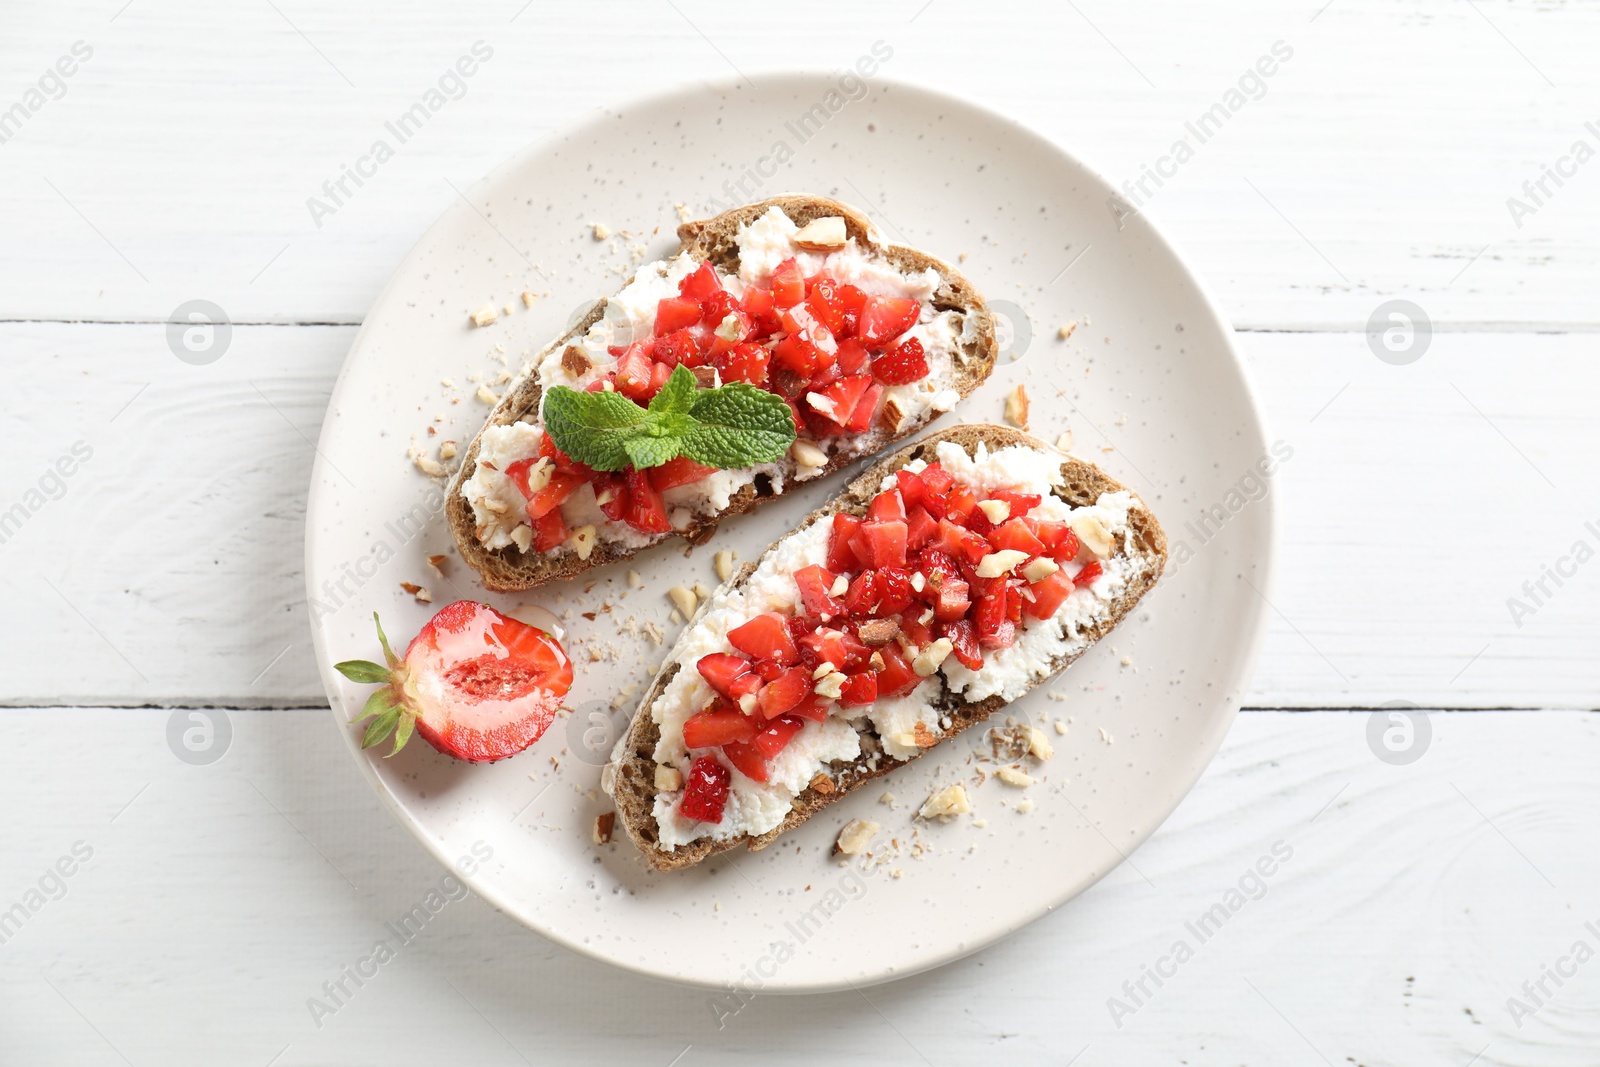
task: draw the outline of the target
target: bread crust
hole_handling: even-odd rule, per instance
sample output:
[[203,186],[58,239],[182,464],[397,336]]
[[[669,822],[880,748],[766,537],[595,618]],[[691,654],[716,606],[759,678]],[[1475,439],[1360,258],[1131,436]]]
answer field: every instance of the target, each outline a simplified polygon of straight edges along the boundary
[[[585,571],[627,558],[674,537],[696,545],[712,537],[720,520],[748,511],[796,487],[794,463],[785,456],[784,489],[774,492],[763,478],[737,491],[724,511],[637,547],[611,542],[597,543],[587,561],[570,552],[550,556],[509,546],[491,551],[478,539],[472,507],[462,495],[462,486],[474,473],[484,430],[537,415],[542,394],[536,371],[515,384],[496,406],[468,448],[447,492],[445,514],[460,555],[479,575],[487,590],[512,593],[575,576]],[[737,230],[777,205],[800,227],[818,217],[843,216],[848,234],[906,272],[935,269],[942,280],[931,301],[936,311],[955,310],[970,316],[975,328],[956,351],[956,375],[950,386],[964,399],[990,375],[999,354],[993,317],[979,292],[954,268],[925,252],[882,242],[866,216],[832,199],[808,196],[782,196],[736,208],[709,219],[683,223],[678,229],[681,251],[726,270],[738,269]],[[830,474],[917,432],[940,413],[931,410],[890,432],[876,426],[869,433],[851,436],[831,457],[823,472]],[[605,313],[608,300],[602,297],[581,321],[544,348],[534,359],[534,367],[548,354],[583,336]]]
[[[830,774],[832,788],[825,792],[809,787],[797,796],[790,814],[779,826],[764,834],[723,840],[701,839],[672,850],[660,847],[654,813],[654,754],[660,730],[648,710],[677,672],[677,664],[669,664],[647,691],[612,759],[610,787],[625,829],[652,868],[662,871],[682,869],[743,843],[755,852],[863,785],[911,761],[883,759],[877,769],[868,768],[865,756],[852,762],[836,763]],[[1024,432],[999,425],[963,425],[929,436],[890,455],[856,478],[840,496],[808,515],[795,529],[840,511],[862,515],[885,477],[918,457],[932,463],[938,443],[952,441],[973,455],[981,442],[992,450],[1019,444],[1047,452],[1056,450]],[[1089,638],[1082,646],[1057,658],[1049,674],[1029,688],[1046,683],[1111,631],[1158,581],[1167,560],[1167,539],[1158,521],[1136,494],[1129,518],[1128,552],[1151,562],[1112,604],[1112,612],[1084,632]],[[1092,504],[1103,493],[1127,489],[1091,464],[1071,456],[1062,456],[1063,484],[1053,494],[1073,507]],[[972,703],[947,690],[939,706],[953,722],[929,751],[937,751],[945,741],[983,722],[1010,702],[997,695]],[[759,561],[745,564],[731,580],[735,585],[746,581]]]

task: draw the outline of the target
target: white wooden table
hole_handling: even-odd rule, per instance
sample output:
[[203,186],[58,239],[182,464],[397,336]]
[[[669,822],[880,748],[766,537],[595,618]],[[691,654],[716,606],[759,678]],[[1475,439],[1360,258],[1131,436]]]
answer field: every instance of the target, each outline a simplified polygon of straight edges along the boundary
[[[1226,4],[913,0],[776,10],[707,0],[439,4],[64,0],[7,6],[0,18],[0,348],[5,354],[0,722],[0,1061],[7,1064],[634,1063],[888,1063],[1592,1064],[1600,1060],[1599,707],[1600,503],[1596,272],[1600,258],[1600,4],[1349,0]],[[517,148],[602,104],[687,78],[848,63],[878,39],[894,48],[884,74],[934,84],[1015,114],[1121,182],[1159,166],[1172,174],[1142,204],[1186,250],[1237,325],[1274,433],[1295,450],[1273,485],[1285,518],[1274,622],[1245,712],[1200,786],[1136,859],[1057,915],[960,964],[862,993],[755,1001],[719,1029],[705,994],[634,978],[555,948],[473,898],[457,901],[333,1015],[316,1020],[306,1005],[441,876],[371,796],[337,743],[310,656],[301,557],[304,492],[327,391],[364,312],[399,256],[456,193]],[[478,40],[494,59],[349,201],[317,224],[305,202]],[[1192,959],[1169,958],[1188,927],[1281,840],[1293,857]],[[199,367],[174,359],[165,321],[189,299],[214,301],[234,323],[227,358]],[[1159,158],[1278,41],[1293,53],[1181,167]],[[1418,304],[1433,330],[1421,359],[1393,366],[1368,347],[1368,317],[1391,298]],[[1425,708],[1430,740],[1412,763],[1384,761],[1368,739],[1372,711],[1394,701]],[[168,731],[211,721],[232,733],[218,763],[179,760]]]

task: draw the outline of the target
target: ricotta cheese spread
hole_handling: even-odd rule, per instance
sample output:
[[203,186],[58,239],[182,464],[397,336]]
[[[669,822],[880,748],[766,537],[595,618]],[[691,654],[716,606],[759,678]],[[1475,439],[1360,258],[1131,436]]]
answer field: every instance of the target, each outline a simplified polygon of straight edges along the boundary
[[[941,281],[936,269],[904,273],[877,252],[860,246],[852,237],[842,249],[826,253],[805,251],[795,245],[796,224],[777,206],[738,230],[739,273],[718,273],[724,287],[738,300],[748,285],[766,282],[777,265],[793,256],[806,277],[821,273],[873,295],[915,298],[923,305],[920,320],[907,334],[921,341],[930,373],[919,381],[885,388],[883,404],[894,403],[904,421],[950,409],[960,396],[953,387],[956,355],[977,328],[970,317],[953,311],[935,313],[929,302]],[[692,256],[686,253],[642,266],[626,286],[608,299],[605,314],[579,338],[546,348],[528,372],[537,376],[542,392],[560,384],[581,390],[615,372],[619,360],[610,350],[651,336],[660,300],[679,295],[679,283],[700,265]],[[503,472],[510,463],[535,455],[542,432],[536,424],[517,423],[487,428],[481,436],[475,468],[460,490],[472,508],[480,539],[491,551],[513,545],[526,551],[532,542],[521,493]],[[736,470],[720,470],[697,482],[664,491],[664,501],[677,529],[726,509],[733,495],[762,476],[770,480],[774,492],[782,492],[787,479],[803,480],[821,475],[821,469],[777,463]],[[585,484],[559,506],[569,530],[593,523],[600,540],[639,549],[666,536],[646,534],[602,514],[591,486]],[[824,438],[815,444],[826,454],[852,446],[861,435]],[[568,347],[577,347],[588,366],[574,374],[581,361],[563,358]],[[554,553],[573,552],[571,544],[562,544]]]
[[[672,849],[702,838],[726,839],[769,832],[785,820],[798,794],[833,761],[853,761],[862,756],[864,736],[873,735],[882,756],[902,762],[921,751],[908,741],[920,722],[935,739],[942,735],[938,704],[948,691],[974,702],[996,694],[1010,702],[1053,672],[1056,661],[1088,644],[1087,629],[1109,616],[1114,599],[1152,563],[1131,551],[1129,515],[1134,499],[1127,490],[1102,494],[1093,505],[1074,509],[1050,493],[1060,482],[1060,457],[1015,445],[991,452],[981,445],[972,457],[958,444],[943,442],[937,446],[937,461],[959,481],[981,491],[1005,489],[1042,496],[1042,503],[1029,513],[1044,520],[1076,523],[1092,516],[1112,535],[1113,551],[1100,561],[1102,575],[1073,591],[1049,620],[1025,618],[1011,647],[985,650],[981,670],[971,671],[952,656],[910,693],[859,707],[833,706],[825,722],[808,721],[771,763],[768,782],[757,782],[730,765],[729,795],[721,823],[711,825],[681,816],[682,791],[658,793],[653,807],[662,847]],[[654,759],[686,777],[693,761],[683,738],[683,723],[717,696],[695,667],[702,656],[733,651],[727,632],[765,611],[796,612],[802,597],[793,572],[826,561],[832,521],[824,517],[778,542],[764,555],[744,585],[721,588],[682,634],[668,661],[678,669],[648,711],[660,731]],[[1072,560],[1062,565],[1070,577],[1087,564]],[[927,466],[918,459],[906,467],[917,473]],[[882,483],[885,490],[895,485],[892,475]]]

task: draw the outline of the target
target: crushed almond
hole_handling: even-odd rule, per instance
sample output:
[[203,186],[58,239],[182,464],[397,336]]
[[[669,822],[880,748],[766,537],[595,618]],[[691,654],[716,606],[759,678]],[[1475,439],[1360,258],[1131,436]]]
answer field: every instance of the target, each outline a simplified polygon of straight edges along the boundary
[[1054,754],[1054,749],[1047,737],[1039,728],[1029,726],[1028,731],[1028,753],[1040,761],[1050,760]]
[[876,647],[886,644],[893,639],[899,631],[899,622],[897,618],[892,617],[881,619],[874,619],[863,622],[859,625],[858,635],[864,644]]
[[691,368],[696,380],[697,386],[701,388],[718,388],[721,384],[720,373],[713,365]]
[[597,541],[597,527],[593,524],[586,524],[572,531],[569,537],[569,542],[581,560],[587,561],[590,557]]
[[1026,563],[1021,572],[1030,583],[1039,582],[1060,570],[1059,565],[1052,559],[1046,556],[1040,556]]
[[792,238],[796,246],[808,251],[834,251],[845,247],[848,237],[844,218],[840,216],[827,216],[814,219],[796,231]]
[[1068,730],[1067,724],[1061,720],[1056,720],[1054,723],[1055,732],[1059,735],[1063,735],[1067,734]]
[[629,570],[627,574],[627,581],[629,586],[638,589],[642,589],[644,585],[643,579],[637,570]]
[[1018,383],[1008,395],[1005,402],[1004,415],[1008,422],[1021,429],[1027,429],[1028,425],[1030,402],[1025,386]]
[[440,463],[432,458],[419,452],[412,457],[417,468],[430,477],[443,477],[447,472]]
[[434,554],[427,557],[427,561],[434,570],[442,575],[447,558],[444,554]]
[[920,677],[930,677],[953,651],[953,642],[948,638],[940,637],[916,654],[912,664],[913,672]]
[[605,845],[611,843],[615,821],[615,811],[602,814],[596,817],[592,830],[592,837],[595,845]]
[[1072,334],[1078,326],[1078,322],[1075,319],[1059,327],[1057,335],[1058,339],[1063,341],[1069,339]]
[[1070,452],[1073,446],[1074,438],[1072,431],[1069,429],[1062,432],[1058,437],[1055,443],[1055,447],[1062,452]]
[[857,855],[864,851],[872,838],[879,830],[878,824],[869,820],[852,819],[841,829],[833,848],[834,855]]
[[592,368],[592,364],[586,353],[575,345],[566,345],[561,358],[561,366],[568,374],[575,378],[580,377]]
[[492,406],[499,402],[500,397],[496,394],[484,384],[480,384],[477,389],[475,395],[479,401]]
[[458,448],[457,443],[453,440],[446,440],[440,443],[439,450],[439,456],[441,460],[447,461],[455,458],[458,453]]
[[889,397],[884,402],[879,417],[883,426],[891,432],[899,430],[905,418],[906,414],[895,397]]
[[979,502],[977,506],[991,523],[998,526],[1010,517],[1010,504],[1004,500],[994,499],[987,499]]
[[840,573],[835,579],[829,590],[831,596],[837,598],[842,597],[848,592],[849,586],[849,579],[844,575]]
[[669,589],[667,595],[685,620],[693,615],[698,603],[695,592],[680,585]]
[[470,314],[470,320],[475,327],[486,327],[497,321],[499,313],[495,306],[487,303]]
[[399,584],[403,590],[414,597],[418,602],[425,603],[431,603],[433,598],[430,591],[425,587],[409,582],[402,581]]
[[531,308],[538,298],[537,295],[525,289],[520,295],[524,307]]
[[958,815],[970,813],[971,808],[968,796],[963,786],[958,783],[937,791],[931,795],[918,811],[921,818],[928,819],[937,819],[943,823]]
[[1008,573],[1027,558],[1028,553],[1015,549],[1003,549],[983,556],[976,568],[977,577],[988,579],[998,578]]
[[1008,785],[1018,788],[1025,788],[1034,784],[1035,780],[1029,775],[1019,769],[1010,766],[1000,767],[996,774],[998,779]]
[[790,445],[790,457],[802,468],[820,468],[827,465],[827,455],[815,444],[802,438],[798,438]]
[[732,577],[734,555],[732,551],[724,549],[716,552],[714,556],[714,569],[719,581],[726,582]]
[[592,233],[594,241],[601,241],[605,240],[611,236],[611,232],[608,226],[599,222],[592,223]]
[[674,792],[681,788],[683,784],[682,774],[679,770],[671,766],[662,764],[656,766],[654,776],[654,787],[659,792]]
[[1081,543],[1098,559],[1105,559],[1112,555],[1114,548],[1113,534],[1097,516],[1080,511],[1074,511],[1068,515],[1067,522]]
[[825,795],[832,794],[835,790],[835,785],[831,777],[824,772],[818,772],[808,784],[809,788],[818,793]]

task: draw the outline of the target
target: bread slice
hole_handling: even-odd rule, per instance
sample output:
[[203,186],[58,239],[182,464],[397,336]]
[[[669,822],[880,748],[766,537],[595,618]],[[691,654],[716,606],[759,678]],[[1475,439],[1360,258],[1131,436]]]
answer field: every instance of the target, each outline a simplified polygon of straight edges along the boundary
[[[885,757],[872,769],[866,754],[854,761],[832,763],[824,791],[809,787],[798,795],[786,820],[765,834],[721,840],[703,838],[673,849],[661,846],[655,814],[654,756],[660,729],[649,711],[679,668],[670,655],[667,668],[655,679],[613,755],[605,778],[627,832],[653,869],[679,870],[744,842],[754,852],[868,782],[907,762]],[[882,479],[915,459],[933,462],[939,442],[954,442],[972,456],[981,442],[993,450],[1019,444],[1057,456],[1056,450],[1023,432],[997,425],[964,425],[930,436],[887,457],[852,482],[842,495],[809,515],[796,529],[803,529],[816,519],[842,511],[861,516],[880,488]],[[1166,536],[1152,512],[1135,496],[1124,541],[1116,550],[1144,563],[1102,619],[1084,631],[1085,641],[1055,660],[1042,683],[1061,671],[1114,628],[1160,578],[1167,556]],[[1053,493],[1073,508],[1093,504],[1102,494],[1126,489],[1088,462],[1062,455],[1063,484]],[[929,751],[939,751],[939,744],[984,721],[1009,702],[998,695],[970,703],[947,689],[940,708],[952,722]],[[745,583],[760,562],[747,563],[730,581]]]
[[[956,311],[970,317],[973,329],[964,331],[955,358],[955,375],[947,385],[964,399],[985,380],[995,365],[998,349],[993,318],[982,297],[956,269],[924,252],[883,242],[864,215],[838,202],[820,197],[784,196],[736,208],[706,220],[683,223],[678,230],[680,250],[727,271],[738,271],[739,252],[736,236],[741,225],[751,223],[775,205],[799,226],[821,217],[841,216],[848,235],[905,273],[934,269],[942,280],[931,301],[935,311]],[[461,556],[480,576],[487,589],[503,592],[524,590],[632,556],[656,543],[676,536],[697,545],[712,536],[722,518],[750,511],[766,499],[781,495],[763,478],[741,488],[721,513],[701,518],[682,531],[661,535],[643,547],[600,541],[585,561],[572,552],[546,555],[512,546],[491,550],[477,537],[473,508],[463,496],[462,487],[475,471],[483,430],[479,430],[452,481],[444,510]],[[824,472],[831,473],[913,434],[940,414],[932,409],[890,431],[877,426],[867,433],[842,439],[846,443],[832,454]],[[542,392],[536,371],[513,385],[491,413],[483,429],[538,417]],[[605,315],[607,299],[601,298],[583,319],[545,348],[533,362],[535,368],[545,355],[580,338]],[[794,461],[783,458],[783,492],[796,487]]]

